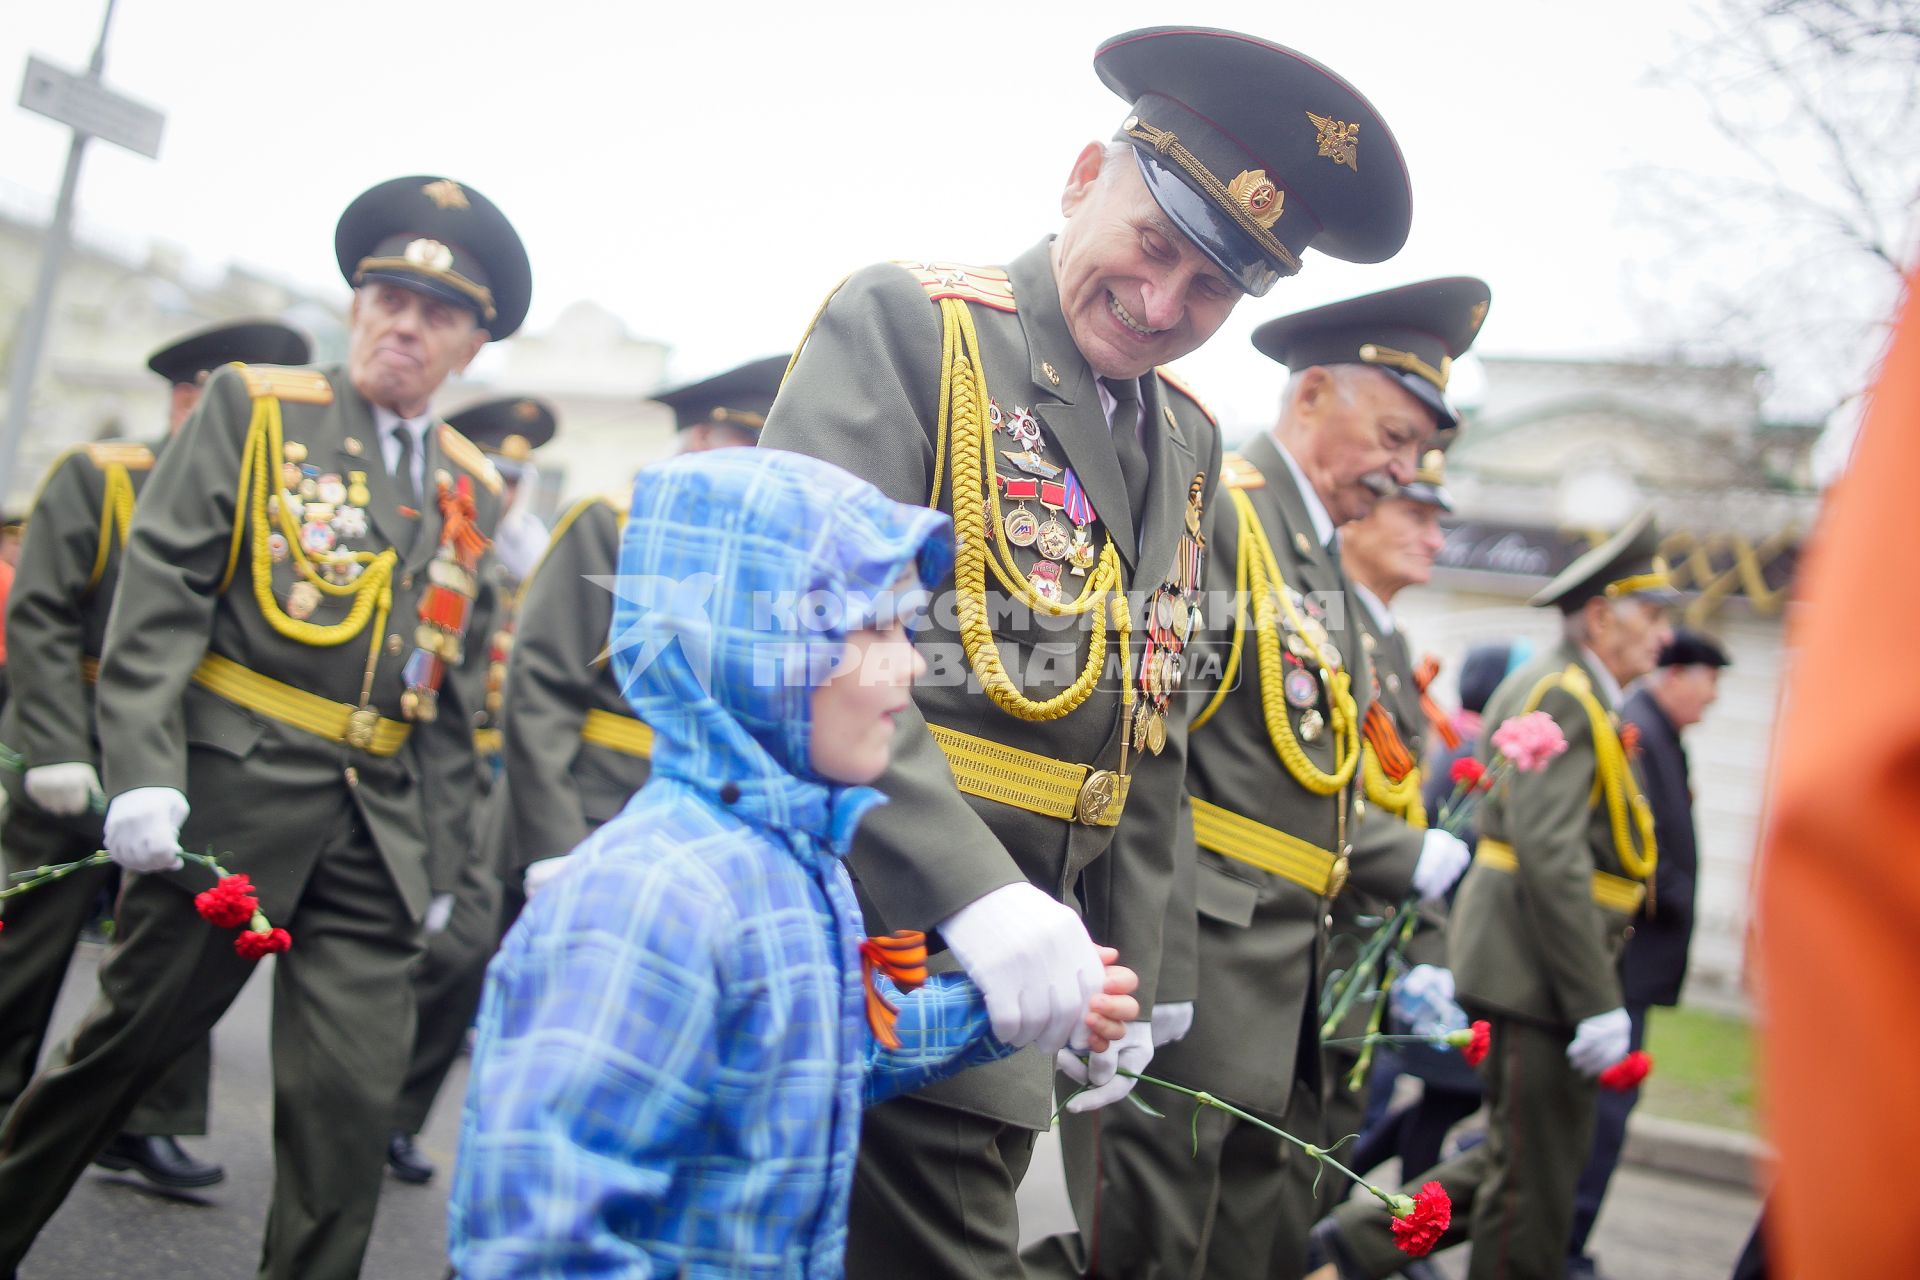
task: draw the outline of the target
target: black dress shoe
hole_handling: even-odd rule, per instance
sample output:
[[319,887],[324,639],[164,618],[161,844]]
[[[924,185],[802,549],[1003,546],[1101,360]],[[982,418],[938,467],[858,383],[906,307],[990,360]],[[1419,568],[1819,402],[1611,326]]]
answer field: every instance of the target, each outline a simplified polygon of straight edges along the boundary
[[224,1180],[225,1175],[223,1167],[195,1160],[172,1136],[140,1136],[123,1133],[113,1138],[95,1159],[94,1163],[110,1170],[136,1173],[155,1185],[173,1189],[189,1189],[211,1186]]
[[410,1184],[423,1184],[430,1180],[436,1172],[436,1166],[417,1151],[412,1135],[396,1131],[391,1135],[387,1155],[387,1166],[397,1179]]

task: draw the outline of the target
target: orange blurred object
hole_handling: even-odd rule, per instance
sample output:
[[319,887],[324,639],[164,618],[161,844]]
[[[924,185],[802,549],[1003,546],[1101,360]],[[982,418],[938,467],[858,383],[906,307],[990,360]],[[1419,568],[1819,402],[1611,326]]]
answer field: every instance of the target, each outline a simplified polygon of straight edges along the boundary
[[868,1024],[877,1041],[887,1049],[898,1049],[901,1043],[894,1029],[899,1011],[877,989],[874,980],[875,970],[883,971],[897,988],[909,992],[923,985],[927,979],[925,935],[919,931],[897,931],[890,935],[864,938],[859,945]]
[[1906,1204],[1920,1139],[1920,985],[1914,977],[1920,957],[1920,670],[1913,653],[1920,636],[1920,598],[1909,571],[1920,555],[1920,506],[1913,491],[1920,476],[1920,275],[1914,275],[1846,473],[1830,492],[1802,571],[1791,630],[1794,652],[1775,739],[1769,821],[1759,864],[1755,949],[1762,1003],[1764,1093],[1780,1174],[1770,1211],[1773,1273],[1792,1277],[1915,1275],[1920,1269]]

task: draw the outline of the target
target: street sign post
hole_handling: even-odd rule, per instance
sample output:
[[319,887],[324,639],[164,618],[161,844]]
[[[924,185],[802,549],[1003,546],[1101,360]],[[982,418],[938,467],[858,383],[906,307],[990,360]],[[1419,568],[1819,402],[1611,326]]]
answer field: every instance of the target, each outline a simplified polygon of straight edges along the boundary
[[19,105],[86,134],[153,159],[157,158],[164,121],[163,113],[107,88],[94,78],[68,72],[36,56],[29,56],[21,88]]
[[0,502],[16,488],[13,474],[20,442],[26,430],[34,386],[59,273],[70,236],[75,192],[85,145],[93,136],[151,158],[157,157],[164,117],[159,111],[105,88],[101,83],[107,37],[116,0],[107,0],[101,31],[85,75],[75,76],[37,57],[29,57],[18,104],[70,127],[71,139],[55,211],[44,237],[40,268],[32,298],[16,329],[5,420],[0,425]]

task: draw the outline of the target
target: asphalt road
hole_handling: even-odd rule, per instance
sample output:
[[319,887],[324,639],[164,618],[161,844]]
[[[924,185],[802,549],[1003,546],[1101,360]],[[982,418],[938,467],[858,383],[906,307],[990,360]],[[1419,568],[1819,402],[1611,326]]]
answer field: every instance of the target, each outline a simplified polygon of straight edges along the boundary
[[[227,1181],[192,1197],[156,1195],[136,1178],[95,1169],[84,1176],[24,1263],[21,1280],[99,1280],[103,1277],[191,1277],[195,1280],[243,1280],[254,1275],[272,1179],[270,1084],[267,1051],[272,970],[265,961],[216,1032],[211,1135],[188,1141],[194,1153],[225,1165]],[[1629,1168],[1617,1176],[1596,1232],[1595,1249],[1606,1275],[1622,1280],[1725,1280],[1759,1208],[1753,1195],[1716,1183],[1688,1180]],[[423,1150],[442,1165],[442,1174],[421,1188],[388,1180],[363,1274],[373,1280],[442,1280],[447,1271],[444,1250],[446,1171],[454,1156],[465,1063],[458,1064],[420,1142]],[[1046,1141],[1021,1196],[1029,1237],[1069,1226],[1054,1150]],[[63,991],[54,1038],[82,1014],[92,995],[98,947],[83,946]],[[1453,1280],[1465,1275],[1464,1256],[1442,1258],[1442,1270]]]

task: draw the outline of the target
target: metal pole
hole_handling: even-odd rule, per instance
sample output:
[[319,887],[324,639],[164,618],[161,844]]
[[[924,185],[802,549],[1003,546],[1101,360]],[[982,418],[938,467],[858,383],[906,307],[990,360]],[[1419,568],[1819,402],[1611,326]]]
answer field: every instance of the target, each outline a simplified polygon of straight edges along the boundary
[[[0,502],[12,491],[19,444],[27,430],[33,392],[61,266],[70,240],[73,206],[84,151],[90,135],[74,129],[55,210],[44,237],[42,258],[33,296],[16,329],[14,357],[10,373],[5,427],[0,427]],[[89,64],[88,77],[96,83],[102,75],[107,37],[117,0],[108,0],[101,30]]]

